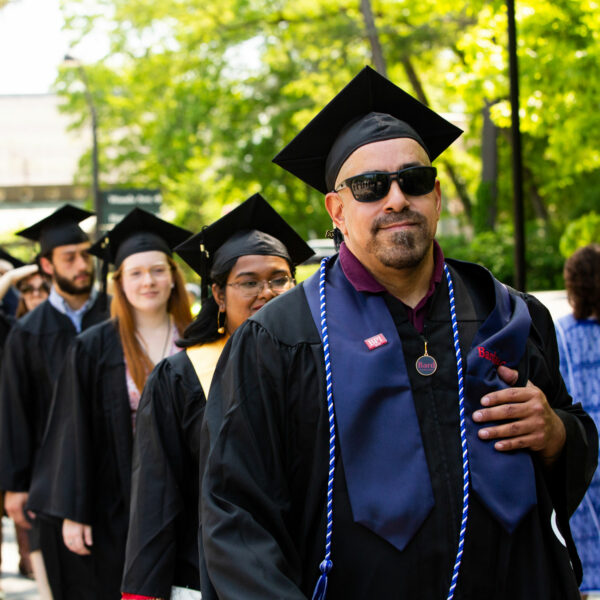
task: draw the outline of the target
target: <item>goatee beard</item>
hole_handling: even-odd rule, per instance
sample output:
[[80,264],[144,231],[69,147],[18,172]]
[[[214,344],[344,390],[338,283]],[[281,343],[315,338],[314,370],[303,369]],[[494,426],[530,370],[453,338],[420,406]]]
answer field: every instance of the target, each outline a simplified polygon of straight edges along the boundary
[[[367,251],[372,254],[384,265],[398,270],[408,268],[416,267],[425,257],[431,244],[432,238],[429,233],[426,219],[419,213],[408,210],[397,213],[384,215],[374,222],[371,229],[372,237],[367,246]],[[384,245],[377,235],[382,226],[405,222],[410,221],[417,226],[409,231],[398,231],[392,234],[389,245]]]

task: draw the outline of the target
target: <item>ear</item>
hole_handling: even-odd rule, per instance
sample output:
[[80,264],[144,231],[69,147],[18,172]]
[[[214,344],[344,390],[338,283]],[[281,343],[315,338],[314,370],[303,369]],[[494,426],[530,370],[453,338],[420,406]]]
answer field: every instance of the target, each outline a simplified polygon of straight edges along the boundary
[[43,272],[49,276],[52,277],[54,273],[54,268],[52,262],[46,257],[41,256],[43,257],[40,257],[40,265]]
[[438,222],[441,215],[442,205],[442,201],[441,186],[439,180],[436,179],[434,188],[433,192],[435,196],[436,200],[436,207]]
[[342,198],[338,192],[328,192],[325,197],[325,206],[332,220],[333,225],[339,229],[344,235],[347,235],[347,231],[345,223],[344,207]]
[[221,312],[224,312],[226,307],[225,298],[225,293],[224,289],[219,286],[214,282],[211,287],[212,293],[215,300]]

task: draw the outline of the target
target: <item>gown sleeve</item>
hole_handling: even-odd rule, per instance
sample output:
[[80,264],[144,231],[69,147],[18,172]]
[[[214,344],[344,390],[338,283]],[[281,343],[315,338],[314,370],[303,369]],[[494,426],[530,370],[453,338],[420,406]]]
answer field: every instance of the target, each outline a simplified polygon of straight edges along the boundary
[[[201,487],[201,512],[203,549],[210,581],[220,599],[260,600],[282,598],[297,600],[306,598],[300,589],[301,565],[290,525],[286,520],[292,499],[285,472],[285,449],[283,404],[285,400],[291,349],[281,344],[259,325],[248,320],[236,332],[221,355],[213,380],[205,414],[202,436],[209,436],[209,443],[201,449],[201,470],[204,474]],[[304,376],[302,366],[298,365],[299,377]]]
[[35,426],[34,383],[31,378],[28,367],[28,353],[29,339],[27,334],[17,323],[9,333],[4,349],[0,379],[0,489],[7,491],[26,492],[29,488],[35,451]]
[[[583,498],[597,465],[598,457],[598,433],[594,422],[579,403],[573,403],[560,372],[560,360],[555,328],[549,312],[542,304],[531,296],[526,296],[527,302],[532,319],[532,330],[531,337],[538,350],[532,357],[533,383],[539,386],[546,395],[549,403],[564,424],[566,432],[566,442],[560,457],[546,475],[553,501],[559,515],[567,521]],[[540,385],[538,379],[546,383]]]
[[62,519],[69,519],[79,523],[91,524],[93,517],[94,474],[93,469],[93,430],[91,408],[93,401],[96,378],[95,371],[96,360],[87,352],[80,340],[75,338],[69,347],[55,387],[47,425],[32,481],[28,505],[31,510]]
[[133,453],[130,516],[122,589],[125,596],[169,598],[171,585],[176,584],[176,570],[185,571],[183,585],[199,588],[199,581],[193,581],[198,566],[178,547],[183,538],[189,543],[188,537],[193,540],[194,557],[197,561],[196,531],[193,522],[181,523],[182,518],[186,513],[186,496],[193,496],[197,507],[197,473],[191,474],[188,469],[197,469],[198,459],[192,457],[191,445],[195,445],[205,401],[199,383],[195,382],[192,390],[184,386],[167,359],[158,364],[147,380],[138,408]]

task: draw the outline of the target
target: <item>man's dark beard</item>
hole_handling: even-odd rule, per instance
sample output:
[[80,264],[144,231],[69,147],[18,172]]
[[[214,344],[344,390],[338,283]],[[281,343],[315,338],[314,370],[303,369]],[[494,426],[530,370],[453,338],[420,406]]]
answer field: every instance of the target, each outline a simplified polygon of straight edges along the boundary
[[93,269],[89,272],[90,276],[90,283],[84,287],[76,287],[71,280],[63,277],[54,268],[53,278],[55,285],[64,293],[70,295],[89,295],[93,286],[94,280],[94,273]]
[[[384,266],[400,269],[415,267],[423,260],[431,244],[433,238],[429,232],[427,220],[419,213],[409,210],[405,210],[400,213],[392,213],[384,214],[373,222],[371,229],[372,238],[367,245],[367,251],[375,256]],[[394,232],[391,238],[392,246],[384,246],[377,238],[377,234],[382,226],[405,222],[410,221],[418,226],[416,230]]]

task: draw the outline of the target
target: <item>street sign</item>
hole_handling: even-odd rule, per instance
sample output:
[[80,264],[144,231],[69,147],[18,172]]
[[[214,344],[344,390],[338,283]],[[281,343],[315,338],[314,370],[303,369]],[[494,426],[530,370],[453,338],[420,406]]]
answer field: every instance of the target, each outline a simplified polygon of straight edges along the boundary
[[162,201],[162,196],[159,190],[154,189],[122,188],[121,189],[105,190],[101,191],[101,206],[99,218],[100,224],[99,229],[103,232],[110,230],[117,223],[132,209],[137,206],[154,214],[158,215]]

